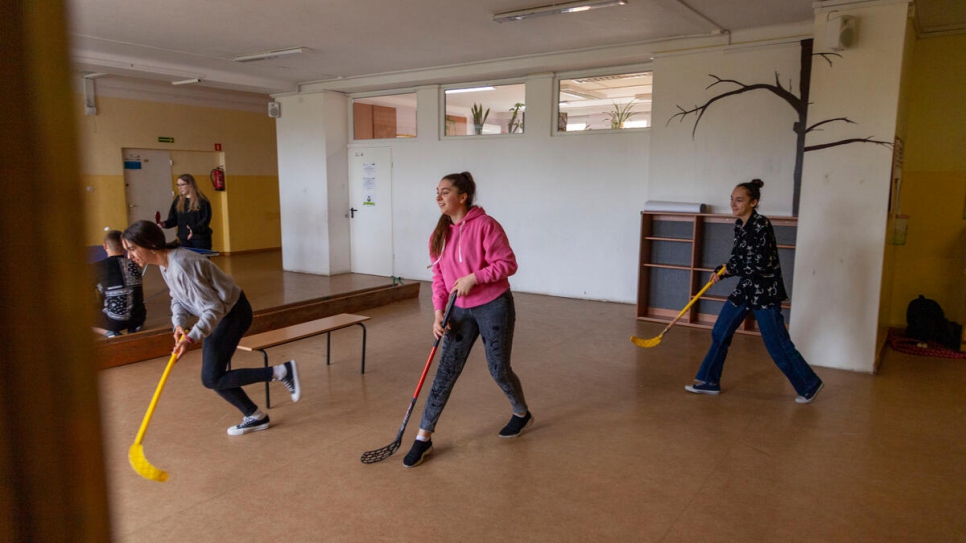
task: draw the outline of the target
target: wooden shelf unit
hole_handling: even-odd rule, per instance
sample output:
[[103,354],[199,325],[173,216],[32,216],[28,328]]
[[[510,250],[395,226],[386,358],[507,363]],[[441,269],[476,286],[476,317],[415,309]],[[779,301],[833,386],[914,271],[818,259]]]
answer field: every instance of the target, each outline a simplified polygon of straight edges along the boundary
[[[658,212],[641,212],[641,220],[637,320],[669,323],[708,281],[714,268],[728,260],[733,243],[734,217],[730,215]],[[714,285],[682,318],[677,324],[711,329],[721,307],[734,287],[736,279],[731,278]],[[797,217],[768,217],[775,229],[785,285],[791,299]],[[753,314],[749,315],[737,332],[751,334],[759,334]],[[790,317],[790,300],[781,304],[787,325]]]

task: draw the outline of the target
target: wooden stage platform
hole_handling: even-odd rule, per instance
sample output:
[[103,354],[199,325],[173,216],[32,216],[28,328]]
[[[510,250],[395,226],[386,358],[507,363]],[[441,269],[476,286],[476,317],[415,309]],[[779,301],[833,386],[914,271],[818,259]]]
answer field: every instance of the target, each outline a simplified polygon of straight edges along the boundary
[[[219,256],[211,258],[220,268],[230,274],[245,292],[254,310],[254,319],[248,334],[255,334],[298,323],[343,313],[355,313],[404,300],[418,298],[420,285],[418,280],[394,285],[391,277],[351,274],[328,276],[282,271],[280,250],[266,252]],[[173,344],[170,315],[170,297],[157,269],[149,266],[144,275],[144,288],[147,310],[147,320],[141,332],[109,338],[95,337],[95,354],[101,369],[170,355]]]

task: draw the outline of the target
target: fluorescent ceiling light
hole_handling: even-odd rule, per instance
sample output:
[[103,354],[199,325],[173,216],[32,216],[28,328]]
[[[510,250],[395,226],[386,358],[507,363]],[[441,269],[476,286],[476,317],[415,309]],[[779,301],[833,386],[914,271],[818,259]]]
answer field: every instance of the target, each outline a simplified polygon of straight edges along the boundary
[[626,5],[629,0],[582,0],[582,1],[555,3],[549,5],[495,14],[493,18],[495,22],[503,22],[514,21],[543,16],[587,11],[592,9],[622,5]]
[[272,59],[285,56],[301,54],[305,48],[299,47],[295,48],[277,50],[260,53],[237,56],[232,59],[235,62],[249,62]]
[[95,79],[109,75],[108,73],[100,72],[97,72],[93,73],[87,73],[83,75],[84,80],[85,79]]
[[445,94],[453,94],[473,92],[486,91],[491,91],[496,89],[492,86],[484,86],[482,87],[465,88],[449,89],[445,90]]
[[195,84],[200,82],[202,80],[199,78],[192,78],[190,79],[180,80],[171,82],[172,85],[182,85]]

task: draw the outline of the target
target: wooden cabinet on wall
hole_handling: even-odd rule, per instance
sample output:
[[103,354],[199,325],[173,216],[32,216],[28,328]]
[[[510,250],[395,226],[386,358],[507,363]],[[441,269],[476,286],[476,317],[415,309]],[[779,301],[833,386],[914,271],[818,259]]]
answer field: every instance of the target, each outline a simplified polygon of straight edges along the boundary
[[353,102],[353,121],[354,129],[353,136],[355,140],[397,138],[397,130],[396,109],[392,107]]
[[[708,281],[715,267],[729,260],[733,243],[735,218],[730,215],[683,213],[641,212],[640,250],[637,319],[642,320],[669,323]],[[728,278],[711,287],[700,300],[694,304],[678,323],[689,326],[708,328],[712,327],[723,304],[735,286],[737,278]],[[797,218],[769,217],[775,231],[784,282],[790,298],[792,297],[795,242],[797,231]],[[744,333],[759,334],[752,314],[737,331]],[[786,324],[790,322],[790,299],[781,305]]]

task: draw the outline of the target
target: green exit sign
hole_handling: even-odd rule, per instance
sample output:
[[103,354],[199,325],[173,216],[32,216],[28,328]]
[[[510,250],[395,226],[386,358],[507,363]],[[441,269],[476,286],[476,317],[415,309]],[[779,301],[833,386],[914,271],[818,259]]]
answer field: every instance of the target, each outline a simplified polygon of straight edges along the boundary
[[174,138],[172,137],[158,137],[158,142],[163,143],[174,143]]

